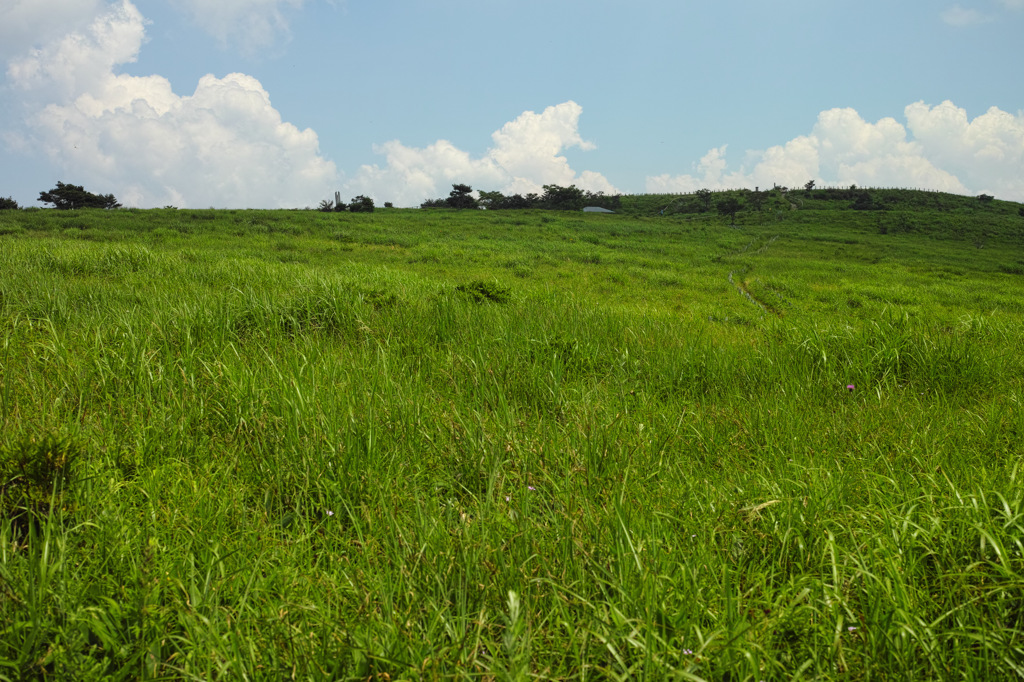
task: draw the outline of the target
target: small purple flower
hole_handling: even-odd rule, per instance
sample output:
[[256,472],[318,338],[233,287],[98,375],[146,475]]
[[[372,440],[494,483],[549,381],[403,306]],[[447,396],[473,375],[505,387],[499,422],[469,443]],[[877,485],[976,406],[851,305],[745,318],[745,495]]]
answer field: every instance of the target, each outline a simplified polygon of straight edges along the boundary
[[532,486],[528,486],[528,490],[533,491],[537,490],[536,489],[536,488]]
[[846,387],[849,392],[853,392],[855,389],[855,385],[853,384],[848,384]]
[[334,515],[334,512],[330,510],[327,511],[327,516],[329,517]]

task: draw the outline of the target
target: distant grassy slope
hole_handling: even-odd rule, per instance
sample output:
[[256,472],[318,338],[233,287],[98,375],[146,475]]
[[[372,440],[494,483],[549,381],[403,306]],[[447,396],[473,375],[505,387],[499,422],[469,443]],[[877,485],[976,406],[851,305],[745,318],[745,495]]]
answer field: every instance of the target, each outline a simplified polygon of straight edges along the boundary
[[[392,267],[450,281],[483,278],[507,281],[517,289],[557,286],[610,303],[688,306],[701,311],[733,306],[728,275],[738,263],[748,277],[768,277],[769,257],[750,254],[771,239],[769,254],[780,254],[778,277],[795,263],[814,263],[821,277],[839,280],[862,267],[865,279],[896,277],[898,270],[920,262],[920,267],[1016,274],[1024,267],[1024,218],[1016,213],[1017,204],[919,192],[895,191],[875,197],[890,210],[853,210],[848,197],[805,198],[803,190],[764,199],[761,212],[747,208],[737,215],[735,224],[714,212],[671,212],[650,216],[601,215],[547,211],[382,210],[372,214],[324,213],[309,211],[126,210],[111,212],[11,211],[0,213],[0,235],[114,242],[139,242],[158,250],[196,249],[235,258],[241,253],[260,260],[331,267],[342,261]],[[636,198],[648,201],[695,202],[695,196]],[[946,199],[938,208],[898,208],[933,201],[937,197]],[[717,291],[717,296],[693,296],[698,291]],[[948,247],[933,245],[935,239],[949,243]]]
[[[760,213],[787,210],[801,210],[843,212],[854,209],[859,199],[866,194],[871,200],[870,210],[903,212],[913,211],[955,216],[988,219],[997,218],[1024,218],[1019,212],[1024,209],[1022,204],[998,199],[984,200],[974,197],[925,190],[859,188],[806,190],[790,188],[785,193],[779,189],[760,189],[761,210],[758,212],[756,193],[750,189],[714,192],[710,196],[709,213],[716,213],[716,203],[727,196],[739,197],[743,205],[743,213]],[[623,196],[621,212],[628,215],[650,215],[697,214],[703,211],[705,205],[695,193],[683,194],[649,194]],[[1005,226],[1024,225],[1024,221],[1010,220]]]

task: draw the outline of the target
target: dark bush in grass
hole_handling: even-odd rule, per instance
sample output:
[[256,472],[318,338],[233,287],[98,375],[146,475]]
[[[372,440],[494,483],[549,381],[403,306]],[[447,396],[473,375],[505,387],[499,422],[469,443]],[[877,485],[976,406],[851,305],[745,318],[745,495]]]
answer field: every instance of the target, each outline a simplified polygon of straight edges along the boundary
[[476,303],[494,302],[495,303],[507,303],[510,299],[511,289],[496,282],[487,282],[479,280],[456,286],[455,291],[468,296]]
[[24,536],[33,521],[47,515],[55,505],[60,508],[69,479],[72,464],[80,454],[75,444],[65,437],[48,435],[41,437],[25,437],[0,451],[0,523],[11,523],[18,536]]
[[851,207],[855,210],[880,210],[882,207],[876,203],[870,193],[866,191],[863,191],[857,194]]

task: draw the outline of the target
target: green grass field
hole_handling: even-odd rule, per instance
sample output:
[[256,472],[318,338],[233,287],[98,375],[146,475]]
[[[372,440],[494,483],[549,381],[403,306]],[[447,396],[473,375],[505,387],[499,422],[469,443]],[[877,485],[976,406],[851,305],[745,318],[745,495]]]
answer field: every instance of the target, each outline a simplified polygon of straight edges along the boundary
[[730,220],[688,210],[685,197],[625,197],[626,216],[547,212],[384,210],[369,214],[233,210],[3,211],[0,224],[0,679],[638,679],[721,680],[1020,679],[1024,671],[1024,223],[1014,203],[894,191],[885,211],[849,211],[849,200],[793,196]]

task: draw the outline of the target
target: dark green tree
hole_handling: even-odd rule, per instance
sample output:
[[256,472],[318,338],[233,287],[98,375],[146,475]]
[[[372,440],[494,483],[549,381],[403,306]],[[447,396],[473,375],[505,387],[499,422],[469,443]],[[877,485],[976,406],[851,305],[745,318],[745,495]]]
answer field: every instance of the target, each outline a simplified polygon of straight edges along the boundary
[[524,197],[523,195],[517,193],[503,198],[495,207],[505,209],[528,209],[538,207],[540,199],[535,193],[531,193]]
[[582,209],[585,205],[586,196],[582,190],[573,185],[569,187],[561,187],[557,185],[543,185],[544,193],[542,197],[542,203],[545,208],[556,210],[562,210],[577,211]]
[[584,191],[584,206],[593,206],[605,208],[613,211],[621,208],[621,195],[606,195],[602,192],[596,192]]
[[703,211],[707,211],[710,210],[710,205],[712,194],[711,190],[704,188],[696,191],[696,195],[700,200],[703,204]]
[[16,200],[10,197],[0,197],[0,210],[16,210],[20,208]]
[[502,205],[506,197],[500,191],[480,191],[479,192],[478,206],[488,209],[495,209],[502,208]]
[[453,184],[453,188],[446,201],[447,205],[452,208],[459,209],[473,209],[478,208],[478,201],[471,196],[472,189],[469,185],[461,184]]
[[372,212],[376,209],[372,198],[362,195],[358,196],[353,198],[348,207],[348,210],[355,213],[360,212]]
[[95,208],[110,209],[119,208],[121,205],[112,194],[99,195],[88,192],[81,186],[74,185],[57,182],[56,188],[47,191],[41,192],[38,201],[45,204],[53,204],[56,209],[67,210],[85,208]]
[[730,217],[731,224],[735,224],[735,217],[742,207],[740,200],[734,196],[727,196],[716,203],[716,208],[721,215]]

